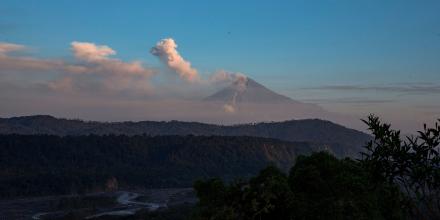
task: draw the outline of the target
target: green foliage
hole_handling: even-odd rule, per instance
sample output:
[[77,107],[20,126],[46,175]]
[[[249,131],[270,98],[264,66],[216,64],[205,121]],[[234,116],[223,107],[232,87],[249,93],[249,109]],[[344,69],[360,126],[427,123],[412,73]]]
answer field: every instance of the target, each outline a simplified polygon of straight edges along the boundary
[[306,143],[292,143],[271,139],[251,137],[191,136],[162,136],[152,137],[143,135],[137,136],[112,135],[100,136],[95,135],[83,136],[69,136],[63,137],[47,135],[0,135],[0,197],[82,193],[109,190],[116,190],[116,187],[125,188],[133,187],[144,188],[189,187],[198,178],[220,177],[228,182],[238,177],[247,178],[258,173],[261,169],[272,163],[286,170],[290,168],[298,154],[310,152],[310,145]]
[[200,200],[198,206],[198,218],[203,219],[403,219],[403,211],[399,203],[395,201],[400,201],[400,194],[396,187],[385,184],[379,185],[373,190],[367,185],[370,181],[368,173],[364,170],[359,162],[349,159],[340,160],[327,153],[321,152],[306,156],[300,156],[288,176],[275,167],[271,166],[263,170],[255,177],[247,181],[242,181],[226,185],[221,180],[215,179],[196,182],[194,187]]
[[372,190],[369,186],[369,177],[367,172],[362,168],[360,163],[347,158],[340,160],[326,153],[321,152],[315,154],[310,157],[299,157],[295,166],[290,170],[289,182],[295,197],[296,202],[293,210],[298,218],[303,219],[333,219],[400,219],[401,213],[401,207],[395,201],[400,195],[395,187],[385,184],[378,185],[376,189]]
[[226,186],[220,179],[212,179],[204,181],[197,181],[194,186],[199,198],[199,212],[198,218],[203,219],[286,219],[290,218],[290,213],[289,209],[292,197],[286,175],[274,166],[270,166],[261,171],[259,175],[247,181],[237,181]]
[[[423,131],[419,131],[417,136],[410,136],[402,141],[400,131],[391,129],[389,124],[382,123],[378,117],[371,115],[364,121],[369,127],[374,137],[366,146],[361,159],[357,161],[350,159],[338,159],[327,153],[315,153],[310,156],[299,156],[296,163],[287,177],[275,168],[271,167],[261,171],[259,175],[246,182],[242,182],[240,186],[232,185],[226,186],[217,180],[215,185],[211,185],[211,191],[215,191],[219,185],[222,189],[218,191],[215,204],[211,203],[212,199],[203,199],[198,203],[199,210],[210,207],[203,212],[199,213],[202,219],[214,219],[214,215],[232,219],[440,219],[440,127],[437,123],[434,128],[429,128],[425,125]],[[202,191],[199,187],[209,182],[199,182],[195,187],[200,198],[209,191]]]
[[389,124],[381,123],[377,116],[371,115],[364,122],[368,125],[374,136],[374,140],[372,140],[366,145],[367,152],[363,154],[362,163],[370,172],[375,183],[381,183],[384,181],[399,186],[401,190],[406,196],[407,201],[401,201],[402,205],[406,205],[415,217],[422,219],[440,219],[440,157],[439,153],[440,133],[440,125],[436,123],[434,128],[428,128],[424,125],[424,131],[419,131],[417,136],[407,136],[405,141],[400,138],[400,131],[393,130]]

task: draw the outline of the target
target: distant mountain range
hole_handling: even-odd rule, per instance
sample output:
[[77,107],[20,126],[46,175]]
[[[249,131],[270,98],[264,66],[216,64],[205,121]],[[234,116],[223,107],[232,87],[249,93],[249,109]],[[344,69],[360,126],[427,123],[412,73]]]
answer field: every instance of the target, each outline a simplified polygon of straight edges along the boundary
[[319,144],[319,149],[312,150],[327,150],[332,152],[339,157],[349,156],[354,157],[361,151],[366,141],[370,139],[370,136],[362,132],[344,127],[340,125],[327,121],[316,119],[294,120],[279,122],[244,124],[226,126],[193,122],[169,121],[170,122],[158,121],[120,122],[103,122],[60,119],[51,116],[43,115],[37,115],[35,116],[30,116],[7,118],[0,118],[0,134],[45,134],[62,136],[71,135],[75,136],[92,134],[101,135],[107,135],[111,134],[120,135],[139,135],[144,134],[152,136],[171,135],[177,135],[184,136],[188,135],[205,136],[248,136],[270,138],[293,142],[306,142]]

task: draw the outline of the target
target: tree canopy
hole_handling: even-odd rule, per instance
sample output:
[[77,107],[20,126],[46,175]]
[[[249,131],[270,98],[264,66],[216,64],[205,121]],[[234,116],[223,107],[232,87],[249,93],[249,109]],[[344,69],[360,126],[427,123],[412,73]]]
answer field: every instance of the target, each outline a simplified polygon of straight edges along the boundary
[[372,189],[369,184],[370,180],[368,173],[363,170],[361,163],[350,159],[339,159],[325,152],[321,152],[306,156],[300,156],[288,176],[274,166],[267,167],[256,176],[248,181],[243,181],[227,184],[218,179],[213,179],[195,182],[194,187],[200,200],[199,204],[198,215],[200,219],[401,219],[404,211],[400,203],[401,195],[397,188],[384,182]]
[[219,179],[213,179],[195,182],[194,187],[200,200],[197,209],[197,218],[202,219],[440,219],[440,160],[439,155],[440,127],[437,123],[434,128],[429,128],[425,125],[424,130],[419,132],[417,136],[409,136],[403,141],[400,135],[400,131],[393,130],[389,124],[382,123],[378,117],[371,115],[364,121],[369,127],[374,137],[371,141],[367,142],[361,159],[355,160],[349,158],[339,159],[327,152],[318,152],[308,156],[299,156],[295,164],[287,175],[275,167],[271,166],[263,170],[256,176],[246,181],[239,181],[229,184],[225,184]]

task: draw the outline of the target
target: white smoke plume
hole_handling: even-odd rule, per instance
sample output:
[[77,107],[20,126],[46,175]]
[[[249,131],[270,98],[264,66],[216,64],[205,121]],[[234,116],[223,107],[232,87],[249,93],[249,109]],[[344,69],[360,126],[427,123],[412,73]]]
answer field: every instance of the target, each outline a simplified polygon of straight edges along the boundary
[[244,74],[239,73],[234,75],[235,77],[233,82],[236,87],[238,92],[242,92],[246,90],[247,83],[248,79]]
[[[121,92],[125,94],[152,94],[152,86],[149,79],[157,73],[154,69],[144,67],[141,62],[137,61],[126,62],[114,57],[118,53],[109,46],[86,42],[72,41],[70,49],[76,61],[71,61],[63,59],[44,59],[35,57],[23,56],[23,54],[12,55],[11,53],[28,50],[27,46],[10,43],[0,43],[0,74],[12,74],[16,73],[23,74],[27,73],[50,74],[56,73],[55,77],[47,81],[45,85],[51,90],[70,93],[96,91],[113,94],[115,92]],[[232,98],[223,107],[224,112],[235,113],[237,110],[237,96],[246,89],[246,85],[247,77],[243,74],[239,73],[229,72],[222,70],[218,71],[204,79],[200,76],[195,68],[178,53],[176,44],[173,39],[169,38],[160,41],[151,49],[151,53],[155,55],[171,69],[175,71],[184,81],[192,82],[192,89],[199,88],[203,89],[217,87],[232,83],[236,88],[236,92]]]
[[246,82],[247,80],[246,74],[245,76],[244,74],[237,72],[229,72],[224,70],[220,70],[211,75],[209,80],[211,84],[212,83],[231,82],[242,81]]
[[160,41],[152,48],[150,52],[154,55],[158,57],[166,66],[176,72],[180,77],[186,81],[191,82],[195,82],[203,84],[208,85],[223,83],[232,83],[236,87],[236,91],[230,102],[223,105],[223,110],[227,113],[235,113],[237,110],[237,101],[236,101],[238,94],[244,92],[246,88],[247,77],[241,73],[233,73],[222,70],[218,71],[211,76],[208,80],[202,80],[199,75],[197,70],[191,67],[191,64],[182,57],[177,50],[178,46],[172,38],[168,38]]
[[162,40],[157,43],[155,47],[152,48],[150,52],[154,55],[160,58],[161,61],[168,67],[174,71],[183,79],[189,82],[200,82],[200,77],[197,70],[191,67],[191,63],[187,61],[181,56],[177,50],[178,46],[172,38],[168,38]]
[[230,113],[231,114],[236,112],[236,107],[230,104],[225,104],[224,106],[223,104],[223,109],[226,113]]
[[224,71],[219,71],[211,77],[211,81],[216,82],[232,82],[235,90],[235,92],[229,103],[227,103],[223,106],[223,110],[227,113],[235,113],[237,110],[237,96],[241,93],[242,93],[246,90],[248,78],[244,74],[240,73],[232,73]]
[[237,108],[237,100],[236,102],[237,97],[240,92],[240,91],[237,90],[233,96],[230,102],[223,105],[223,110],[227,113],[235,113]]

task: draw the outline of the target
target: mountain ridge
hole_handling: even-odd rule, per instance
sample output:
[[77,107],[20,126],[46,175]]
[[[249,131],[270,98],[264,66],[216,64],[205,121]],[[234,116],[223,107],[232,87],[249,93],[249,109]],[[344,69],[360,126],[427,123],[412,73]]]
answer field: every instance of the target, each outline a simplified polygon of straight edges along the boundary
[[371,140],[370,136],[362,132],[342,126],[332,122],[318,119],[313,119],[291,120],[279,122],[264,122],[247,124],[225,125],[220,125],[195,122],[171,121],[141,121],[111,122],[83,121],[76,119],[61,119],[46,115],[38,115],[36,116],[25,116],[0,119],[0,134],[45,134],[63,136],[74,136],[95,134],[96,135],[107,135],[111,134],[120,135],[139,135],[144,134],[153,136],[172,135],[184,135],[207,136],[215,135],[224,136],[248,136],[255,137],[272,138],[285,141],[319,143],[328,144],[332,152],[341,157],[350,156],[356,156],[362,149],[366,141]]

